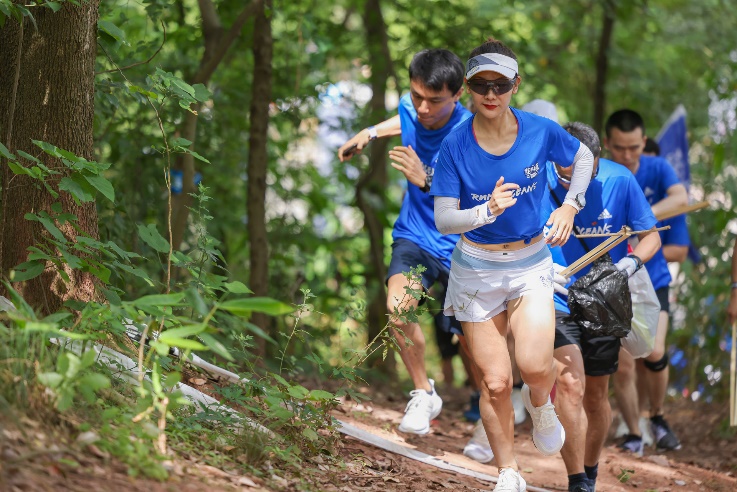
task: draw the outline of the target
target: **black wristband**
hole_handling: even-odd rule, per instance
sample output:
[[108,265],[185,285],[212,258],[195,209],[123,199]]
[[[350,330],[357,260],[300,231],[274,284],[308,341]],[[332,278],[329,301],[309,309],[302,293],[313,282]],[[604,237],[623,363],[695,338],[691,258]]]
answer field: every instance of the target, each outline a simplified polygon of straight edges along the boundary
[[642,260],[637,256],[633,254],[629,254],[628,257],[633,259],[636,263],[636,271],[640,270],[642,268],[643,264]]
[[427,173],[425,180],[425,184],[420,189],[421,191],[425,193],[429,193],[431,186],[432,180],[432,176],[428,174]]

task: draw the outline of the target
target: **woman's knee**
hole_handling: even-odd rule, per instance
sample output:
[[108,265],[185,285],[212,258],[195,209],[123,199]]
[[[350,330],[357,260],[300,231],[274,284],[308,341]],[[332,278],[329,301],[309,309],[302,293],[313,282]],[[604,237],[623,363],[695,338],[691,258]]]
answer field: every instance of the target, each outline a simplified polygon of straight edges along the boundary
[[518,363],[519,370],[523,380],[530,386],[536,386],[551,383],[550,378],[552,378],[553,365],[547,366],[547,367],[539,364],[531,365],[527,365],[524,367]]

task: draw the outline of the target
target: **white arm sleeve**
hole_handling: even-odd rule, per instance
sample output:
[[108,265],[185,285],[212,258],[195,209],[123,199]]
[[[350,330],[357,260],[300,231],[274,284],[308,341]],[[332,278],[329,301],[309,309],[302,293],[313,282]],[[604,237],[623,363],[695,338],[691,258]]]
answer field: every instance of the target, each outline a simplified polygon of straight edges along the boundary
[[436,196],[434,200],[434,209],[435,223],[438,230],[443,235],[464,233],[484,225],[492,223],[496,218],[490,211],[486,202],[470,209],[462,210],[458,209],[458,198]]
[[573,169],[570,187],[563,202],[568,204],[581,211],[574,197],[581,193],[585,193],[590,182],[593,170],[594,160],[593,154],[582,142],[574,158]]

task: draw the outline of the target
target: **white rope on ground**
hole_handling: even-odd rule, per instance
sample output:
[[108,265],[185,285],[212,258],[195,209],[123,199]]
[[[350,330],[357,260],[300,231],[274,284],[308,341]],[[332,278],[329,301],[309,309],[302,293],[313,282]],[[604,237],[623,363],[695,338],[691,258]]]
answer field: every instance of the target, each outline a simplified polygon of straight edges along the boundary
[[[198,403],[206,408],[226,413],[239,421],[239,425],[244,425],[257,431],[273,439],[280,439],[280,437],[269,429],[247,417],[242,416],[235,410],[221,403],[214,398],[190,386],[179,382],[173,388],[181,391],[184,396],[194,403]],[[104,346],[97,344],[92,344],[90,348],[98,354],[98,361],[106,365],[112,372],[114,377],[135,385],[139,385],[138,378],[139,374],[137,362],[123,354]],[[82,342],[65,339],[53,338],[49,341],[80,356],[84,346]],[[230,372],[223,369],[219,370],[223,372]],[[143,377],[150,382],[148,376]]]
[[[422,452],[396,443],[358,428],[350,424],[337,420],[342,425],[338,430],[344,434],[380,448],[441,469],[472,477],[481,480],[493,483],[497,483],[497,477],[465,468],[460,466],[449,463],[436,457]],[[550,490],[528,485],[527,490],[531,492],[552,492]]]

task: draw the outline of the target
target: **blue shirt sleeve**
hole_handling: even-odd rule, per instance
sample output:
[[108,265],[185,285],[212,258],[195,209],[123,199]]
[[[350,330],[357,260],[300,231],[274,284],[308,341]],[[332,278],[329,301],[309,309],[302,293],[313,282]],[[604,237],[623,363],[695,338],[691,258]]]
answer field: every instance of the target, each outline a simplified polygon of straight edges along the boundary
[[627,186],[628,208],[627,225],[634,230],[645,230],[650,229],[656,225],[657,221],[652,212],[652,210],[642,190],[636,180],[634,176],[627,176]]
[[430,191],[430,196],[442,196],[447,197],[460,198],[461,182],[455,160],[451,151],[451,145],[447,137],[442,142]]
[[660,165],[658,171],[661,177],[662,183],[664,188],[663,191],[667,193],[667,189],[676,184],[681,183],[673,167],[669,164],[667,160],[663,159],[659,159],[658,161]]
[[582,143],[566,131],[556,123],[551,120],[548,129],[548,161],[558,164],[563,167],[570,167],[573,163],[575,157]]
[[661,239],[663,245],[689,246],[691,244],[685,215],[680,215],[664,221],[659,225],[663,226],[670,225],[672,229],[661,231]]

